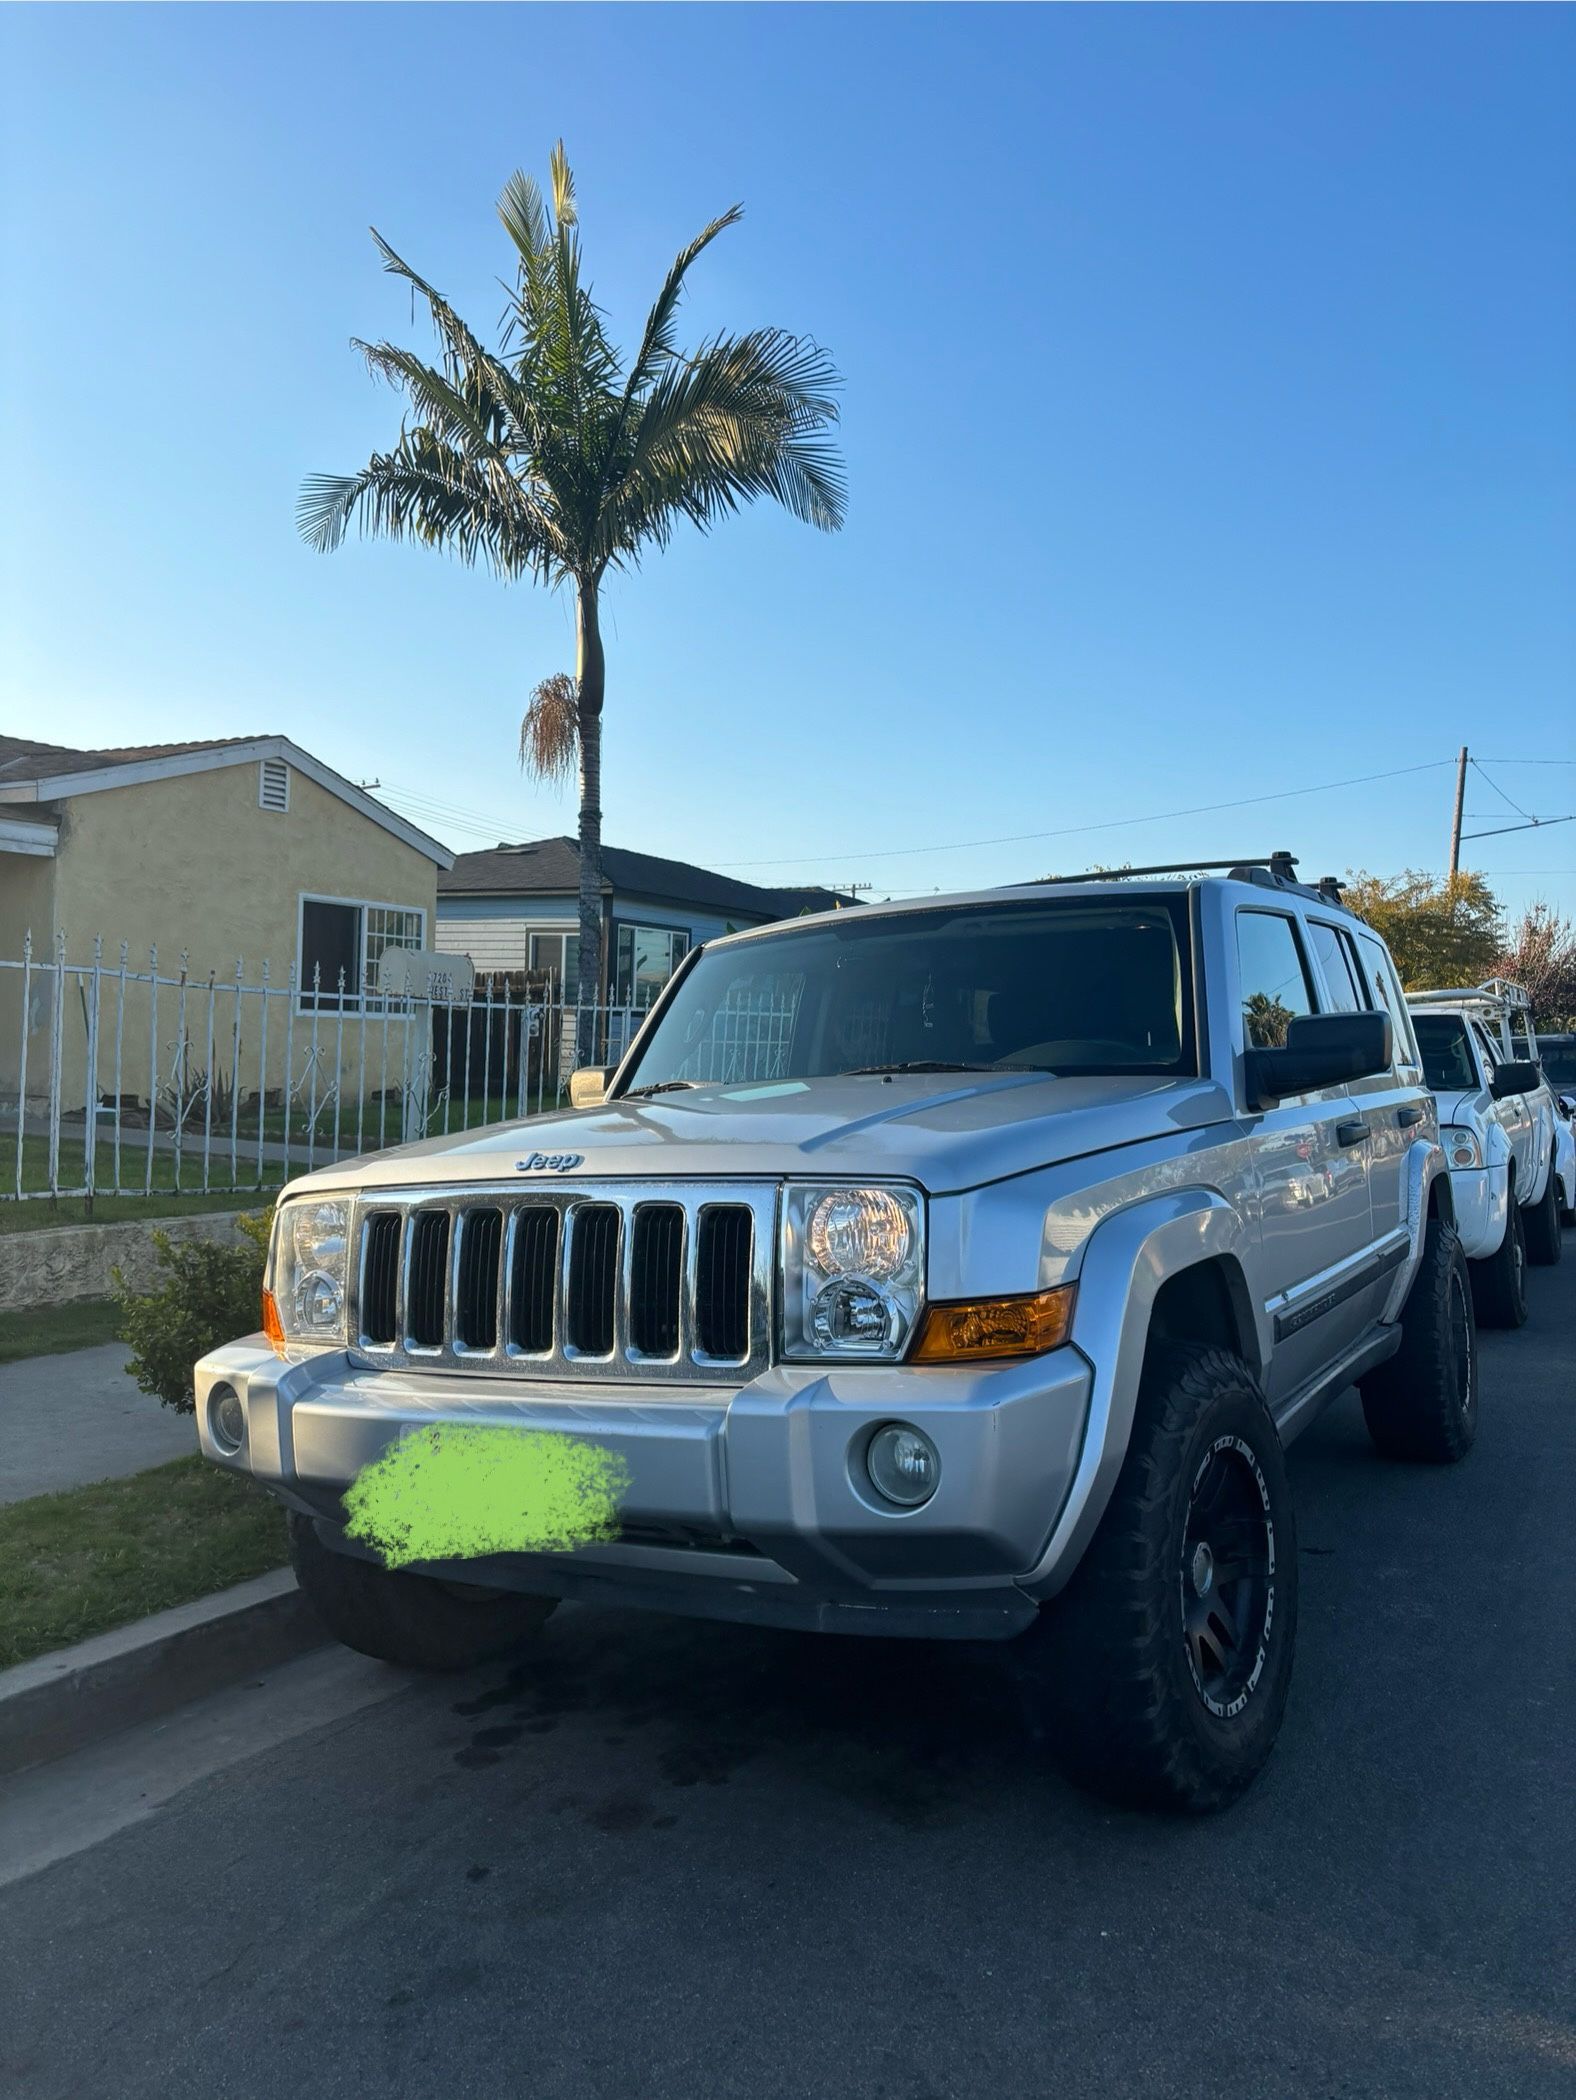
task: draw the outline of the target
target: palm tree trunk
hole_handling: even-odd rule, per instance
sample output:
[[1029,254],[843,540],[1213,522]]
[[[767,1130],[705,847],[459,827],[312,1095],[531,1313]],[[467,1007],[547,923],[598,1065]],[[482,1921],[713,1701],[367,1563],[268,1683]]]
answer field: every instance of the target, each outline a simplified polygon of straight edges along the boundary
[[578,955],[579,1000],[582,1011],[577,1040],[577,1061],[584,1064],[597,1061],[594,1021],[584,1010],[601,1002],[602,946],[601,732],[605,681],[605,662],[598,617],[598,586],[593,580],[582,580],[577,591],[577,695],[580,801],[578,823],[579,867],[579,922]]

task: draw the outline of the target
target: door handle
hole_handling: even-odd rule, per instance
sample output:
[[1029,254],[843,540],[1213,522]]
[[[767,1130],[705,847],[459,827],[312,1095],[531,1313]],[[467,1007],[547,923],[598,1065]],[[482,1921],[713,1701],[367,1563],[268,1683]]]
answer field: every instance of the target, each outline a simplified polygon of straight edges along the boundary
[[1343,1147],[1349,1147],[1366,1141],[1370,1134],[1368,1123],[1364,1118],[1359,1117],[1339,1122],[1336,1127],[1337,1142]]
[[1400,1107],[1397,1113],[1397,1123],[1402,1128],[1409,1128],[1423,1120],[1425,1111],[1420,1105],[1413,1104]]

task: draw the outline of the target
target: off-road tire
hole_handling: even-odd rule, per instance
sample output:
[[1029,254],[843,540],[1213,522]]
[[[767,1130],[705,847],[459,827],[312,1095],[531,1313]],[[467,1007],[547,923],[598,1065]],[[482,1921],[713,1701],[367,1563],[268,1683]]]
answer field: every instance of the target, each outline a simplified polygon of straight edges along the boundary
[[1502,1329],[1517,1329],[1525,1323],[1528,1313],[1526,1286],[1526,1251],[1522,1213],[1511,1188],[1506,1207],[1506,1225],[1501,1245],[1491,1257],[1468,1264],[1475,1315],[1479,1325]]
[[1362,1405],[1371,1440],[1381,1454],[1392,1459],[1445,1464],[1464,1459],[1475,1439],[1478,1417],[1478,1363],[1472,1294],[1462,1244],[1453,1225],[1436,1216],[1427,1223],[1422,1257],[1401,1317],[1402,1341],[1398,1352],[1359,1383]]
[[[1296,1630],[1297,1560],[1294,1511],[1280,1440],[1254,1376],[1239,1358],[1223,1349],[1164,1344],[1150,1351],[1125,1461],[1105,1515],[1068,1587],[1015,1646],[1035,1724],[1075,1783],[1125,1805],[1201,1813],[1221,1809],[1236,1799],[1261,1771],[1278,1734],[1290,1682]],[[1196,1491],[1223,1464],[1246,1484],[1247,1515],[1221,1520],[1223,1545],[1234,1527],[1240,1553],[1249,1539],[1265,1565],[1252,1583],[1228,1583],[1245,1637],[1234,1646],[1246,1683],[1219,1682],[1233,1711],[1212,1710],[1189,1637],[1189,1616],[1209,1607],[1208,1591],[1198,1592],[1190,1524],[1199,1522]]]
[[436,1671],[462,1670],[523,1643],[542,1628],[558,1600],[479,1589],[468,1595],[464,1586],[413,1573],[392,1571],[326,1546],[313,1520],[292,1512],[289,1517],[290,1556],[299,1584],[331,1632],[343,1644],[362,1653],[404,1667]]
[[1550,1158],[1542,1199],[1527,1208],[1523,1214],[1528,1260],[1537,1266],[1553,1266],[1561,1260],[1562,1240],[1559,1215],[1559,1195],[1553,1157]]

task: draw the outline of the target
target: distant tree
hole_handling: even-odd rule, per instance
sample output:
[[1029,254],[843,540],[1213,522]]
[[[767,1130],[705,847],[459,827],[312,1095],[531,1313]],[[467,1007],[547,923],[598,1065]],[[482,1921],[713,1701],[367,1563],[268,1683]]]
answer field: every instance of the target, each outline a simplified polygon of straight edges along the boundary
[[1544,902],[1537,902],[1523,913],[1496,962],[1498,973],[1524,986],[1531,995],[1537,1027],[1550,1031],[1576,1030],[1576,925]]
[[413,540],[492,567],[501,577],[569,586],[577,603],[577,670],[539,685],[521,728],[521,759],[553,778],[579,765],[580,984],[598,984],[601,964],[601,764],[605,666],[599,602],[607,573],[634,566],[646,550],[664,548],[684,521],[705,531],[756,498],[769,496],[806,523],[834,531],[845,517],[844,472],[827,432],[837,418],[837,372],[816,342],[774,327],[714,336],[688,352],[677,343],[676,322],[687,272],[706,247],[743,215],[736,205],[706,227],[673,261],[632,360],[622,361],[582,275],[575,187],[561,140],[551,158],[551,201],[521,172],[506,185],[498,206],[515,265],[498,350],[487,349],[450,305],[374,232],[385,267],[425,302],[440,344],[438,365],[390,343],[356,343],[371,371],[404,393],[410,409],[395,445],[350,476],[312,475],[304,482],[297,518],[306,541],[324,551],[338,546],[353,523],[366,535]]
[[1503,951],[1504,935],[1497,900],[1482,876],[1465,872],[1452,880],[1410,870],[1389,879],[1362,872],[1348,874],[1343,901],[1386,939],[1406,990],[1476,984],[1495,973]]

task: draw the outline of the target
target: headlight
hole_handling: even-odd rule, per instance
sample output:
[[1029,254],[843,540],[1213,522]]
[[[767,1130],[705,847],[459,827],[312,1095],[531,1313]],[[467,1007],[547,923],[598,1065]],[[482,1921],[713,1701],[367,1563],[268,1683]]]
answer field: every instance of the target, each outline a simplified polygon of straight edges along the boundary
[[785,1203],[782,1252],[785,1355],[792,1359],[842,1358],[893,1361],[902,1356],[924,1304],[924,1212],[918,1192],[898,1186],[789,1186]]
[[1480,1167],[1484,1163],[1481,1148],[1475,1133],[1466,1127],[1448,1126],[1440,1132],[1450,1166],[1464,1169]]
[[283,1344],[343,1346],[346,1338],[350,1204],[346,1198],[304,1199],[283,1203],[275,1216],[265,1288]]

